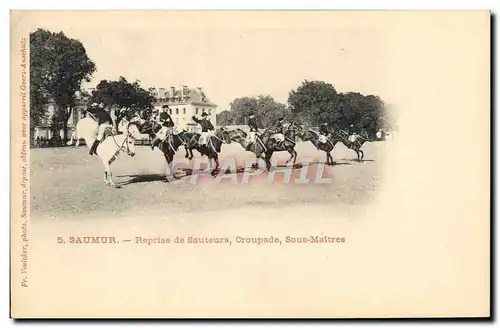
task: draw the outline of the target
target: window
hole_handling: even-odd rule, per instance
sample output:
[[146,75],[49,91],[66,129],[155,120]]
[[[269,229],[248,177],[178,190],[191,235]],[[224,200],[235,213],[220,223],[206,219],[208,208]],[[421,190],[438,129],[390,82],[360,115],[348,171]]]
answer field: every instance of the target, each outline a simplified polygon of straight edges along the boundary
[[176,115],[180,114],[179,113],[179,108],[176,108]]
[[172,110],[173,109],[169,108],[169,114],[172,115]]
[[202,110],[202,113],[206,113],[204,112],[206,111],[204,107]]
[[186,114],[186,108],[183,108],[183,114]]
[[199,108],[196,108],[196,115],[200,114],[199,113]]
[[210,108],[208,111],[209,116],[210,114],[211,116],[212,111]]

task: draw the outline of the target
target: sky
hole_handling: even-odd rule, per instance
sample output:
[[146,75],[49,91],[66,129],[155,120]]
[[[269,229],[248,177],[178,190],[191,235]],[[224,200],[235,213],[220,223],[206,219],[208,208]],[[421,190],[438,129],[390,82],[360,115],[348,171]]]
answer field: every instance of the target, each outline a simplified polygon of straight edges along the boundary
[[129,81],[139,80],[145,89],[152,87],[168,89],[172,86],[202,87],[209,99],[218,105],[218,112],[228,109],[230,102],[238,97],[264,95],[270,95],[280,102],[286,102],[290,91],[297,88],[304,80],[322,80],[334,85],[338,92],[358,92],[378,95],[386,101],[391,102],[390,83],[385,83],[390,58],[387,31],[389,27],[377,22],[364,20],[362,16],[338,16],[312,13],[306,16],[295,13],[283,14],[264,12],[248,14],[197,12],[190,13],[155,12],[136,14],[121,12],[114,13],[68,12],[50,13],[46,16],[39,14],[33,19],[33,26],[48,29],[55,32],[62,31],[69,37],[80,40],[86,48],[88,56],[96,63],[97,68],[91,83],[86,83],[84,87],[94,87],[103,79],[114,80],[123,75]]

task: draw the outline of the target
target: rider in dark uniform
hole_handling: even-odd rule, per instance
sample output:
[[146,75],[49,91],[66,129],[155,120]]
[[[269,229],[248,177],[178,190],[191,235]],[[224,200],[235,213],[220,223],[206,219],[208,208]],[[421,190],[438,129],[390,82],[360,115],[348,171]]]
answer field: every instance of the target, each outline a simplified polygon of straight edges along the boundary
[[248,123],[247,123],[250,129],[250,132],[258,132],[257,120],[256,119],[255,115],[250,115],[248,118]]
[[[283,126],[284,121],[284,117],[279,117],[274,123],[271,128],[270,130],[274,133],[277,134],[281,134],[285,133],[283,132],[284,124]],[[278,142],[278,146],[282,146],[280,145],[285,141],[281,141],[275,140]]]
[[[167,111],[169,109],[168,105],[163,105],[165,106],[162,106],[163,111],[162,112],[159,116],[158,120],[161,125],[162,125],[162,129],[167,128],[165,129],[170,129],[174,127],[175,125],[171,117]],[[152,145],[152,150],[156,146],[162,141],[163,141],[162,138],[156,137],[153,142]],[[163,133],[160,134],[164,137],[166,137],[166,132],[168,131],[163,130],[159,130]]]
[[200,138],[199,142],[200,146],[204,146],[208,140],[209,131],[210,132],[215,130],[211,122],[207,118],[208,114],[204,111],[201,116],[202,116],[202,119],[199,119],[194,116],[192,116],[193,121],[201,125],[202,131],[202,135]]
[[251,149],[250,148],[254,143],[255,142],[258,131],[257,119],[256,119],[255,115],[250,115],[248,118],[247,125],[249,126],[248,141],[247,150]]
[[194,115],[192,118],[195,122],[201,125],[202,131],[203,132],[207,132],[215,130],[212,124],[207,118],[208,114],[205,112],[201,114],[202,118],[203,119],[197,119]]
[[96,139],[91,147],[90,151],[89,152],[90,155],[96,154],[97,148],[104,135],[104,130],[103,125],[108,125],[112,127],[113,125],[113,121],[109,112],[104,109],[104,104],[101,103],[97,108],[96,106],[94,113],[93,113],[97,120],[98,126],[98,134]]

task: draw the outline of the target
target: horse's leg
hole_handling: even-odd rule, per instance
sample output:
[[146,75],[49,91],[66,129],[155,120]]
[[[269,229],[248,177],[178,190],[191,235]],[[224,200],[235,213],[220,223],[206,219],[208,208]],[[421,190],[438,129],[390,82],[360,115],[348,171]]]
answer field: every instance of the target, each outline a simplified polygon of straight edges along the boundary
[[357,155],[357,160],[359,163],[360,159],[360,154],[358,150],[356,148],[355,151]]
[[188,148],[187,146],[184,146],[185,150],[186,153],[185,158],[188,158],[189,157]]
[[328,155],[330,165],[335,165],[335,163],[333,159],[333,157],[331,153],[331,151],[327,153],[327,157]]
[[109,185],[114,187],[116,186],[112,179],[112,174],[110,169],[110,165],[109,161],[107,161],[103,160],[104,167],[105,173],[105,183]]
[[294,150],[292,149],[287,149],[288,153],[289,151],[290,157],[286,162],[285,164],[287,164],[291,161],[294,156]]
[[361,153],[361,162],[364,158],[364,152],[361,150],[358,151]]
[[273,153],[271,152],[266,152],[265,155],[265,159],[267,171],[270,171],[271,169],[271,160],[270,162]]
[[293,149],[292,148],[294,155],[294,159],[293,163],[294,167],[296,164],[297,156],[298,156],[297,152]]
[[215,169],[214,167],[211,173],[213,176],[216,175],[219,168],[219,163],[218,156],[216,153],[215,156],[213,159],[215,163]]
[[253,168],[258,169],[259,169],[259,158],[261,158],[259,155],[255,154],[256,158],[256,162],[252,165]]
[[174,172],[172,170],[172,165],[173,161],[169,161],[169,156],[168,158],[167,154],[164,154],[165,160],[166,158],[167,166],[165,180],[166,182],[170,182],[169,177],[174,177]]
[[193,153],[193,149],[191,148],[189,148],[189,154],[190,152],[189,159],[190,160],[192,160],[194,156]]

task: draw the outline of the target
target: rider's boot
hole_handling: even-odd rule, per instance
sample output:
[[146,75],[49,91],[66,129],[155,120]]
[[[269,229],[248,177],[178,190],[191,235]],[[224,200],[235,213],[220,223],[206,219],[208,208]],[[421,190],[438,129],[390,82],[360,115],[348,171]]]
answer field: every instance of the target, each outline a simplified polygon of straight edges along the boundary
[[99,144],[99,140],[96,139],[93,143],[89,152],[89,155],[97,154],[96,152],[98,144]]

